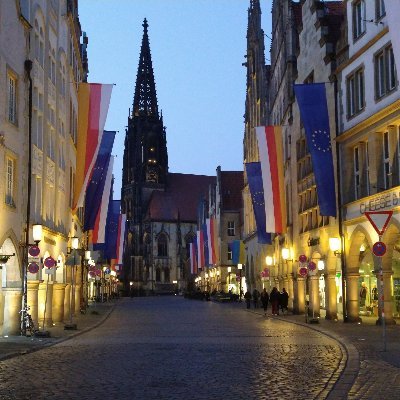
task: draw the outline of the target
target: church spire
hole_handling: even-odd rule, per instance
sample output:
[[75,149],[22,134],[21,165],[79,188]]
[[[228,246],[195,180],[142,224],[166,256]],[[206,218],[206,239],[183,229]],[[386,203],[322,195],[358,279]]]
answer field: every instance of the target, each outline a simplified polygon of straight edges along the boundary
[[133,106],[133,116],[145,115],[146,116],[154,116],[159,117],[156,91],[154,75],[151,56],[148,33],[148,23],[145,17],[143,24],[143,28],[144,28],[139,62],[135,90]]

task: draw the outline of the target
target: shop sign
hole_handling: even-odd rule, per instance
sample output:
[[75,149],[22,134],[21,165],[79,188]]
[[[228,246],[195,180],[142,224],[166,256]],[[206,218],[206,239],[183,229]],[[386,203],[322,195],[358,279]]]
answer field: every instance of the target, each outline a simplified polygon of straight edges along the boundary
[[397,189],[393,189],[382,194],[378,195],[371,196],[358,201],[353,202],[346,206],[345,207],[345,219],[348,220],[362,216],[366,212],[381,211],[386,209],[400,206],[400,192],[398,188]]

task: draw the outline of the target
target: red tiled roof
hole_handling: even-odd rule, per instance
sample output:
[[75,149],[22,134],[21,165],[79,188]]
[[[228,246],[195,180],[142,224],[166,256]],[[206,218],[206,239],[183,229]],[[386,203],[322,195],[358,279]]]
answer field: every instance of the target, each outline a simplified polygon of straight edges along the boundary
[[200,175],[173,173],[168,173],[168,184],[165,191],[154,191],[151,196],[148,207],[147,214],[148,218],[155,221],[176,221],[178,218],[178,211],[182,222],[190,221],[197,222],[197,209],[199,201],[202,197],[208,197],[209,184],[215,184],[216,177]]
[[240,210],[242,207],[242,191],[244,184],[243,171],[221,171],[221,183],[222,209],[226,211],[229,210]]

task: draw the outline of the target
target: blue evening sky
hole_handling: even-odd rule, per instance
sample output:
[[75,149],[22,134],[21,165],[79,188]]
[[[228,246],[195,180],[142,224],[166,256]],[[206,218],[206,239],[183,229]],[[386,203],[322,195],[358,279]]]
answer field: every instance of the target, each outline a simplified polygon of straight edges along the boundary
[[[145,16],[149,24],[149,34],[159,109],[163,111],[164,123],[166,127],[169,162],[169,171],[213,176],[219,164],[223,170],[243,170],[243,146],[246,76],[246,69],[242,65],[246,51],[247,10],[251,0],[79,0],[79,11],[81,26],[88,36],[89,82],[115,83],[105,129],[118,131],[113,151],[117,157],[114,163],[114,198],[120,199],[124,139],[129,109],[132,105],[143,29],[142,24]],[[264,32],[271,37],[270,16],[271,1],[261,1]],[[266,38],[266,57],[269,58],[270,39]]]

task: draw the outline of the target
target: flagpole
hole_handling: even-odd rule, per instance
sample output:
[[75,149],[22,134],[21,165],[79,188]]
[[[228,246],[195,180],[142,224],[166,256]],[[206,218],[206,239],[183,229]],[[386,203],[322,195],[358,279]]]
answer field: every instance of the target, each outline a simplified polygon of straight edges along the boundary
[[[342,277],[341,283],[342,289],[342,298],[343,318],[343,322],[348,322],[347,304],[346,283],[346,273],[345,246],[345,238],[343,232],[343,216],[342,212],[341,191],[341,179],[340,156],[340,146],[338,141],[336,141],[336,164],[337,186],[338,214],[338,225],[339,235],[341,243],[341,250],[340,254]],[[334,85],[335,107],[335,129],[336,137],[340,136],[339,135],[338,110],[337,98],[338,94],[338,84],[337,77],[335,74],[334,79]]]

